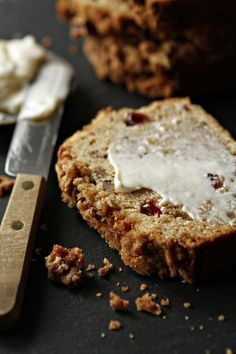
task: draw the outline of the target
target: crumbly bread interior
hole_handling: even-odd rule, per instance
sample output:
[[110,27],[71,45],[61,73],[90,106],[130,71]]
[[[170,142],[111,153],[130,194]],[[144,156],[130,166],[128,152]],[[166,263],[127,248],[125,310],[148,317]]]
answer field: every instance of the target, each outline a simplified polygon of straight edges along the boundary
[[[207,273],[212,271],[213,266],[209,265],[208,269],[197,269],[199,261],[198,250],[207,249],[210,257],[212,246],[220,240],[231,239],[235,233],[236,227],[226,224],[214,223],[201,220],[195,220],[182,211],[181,206],[167,205],[165,214],[160,217],[146,215],[140,211],[143,204],[146,200],[153,199],[158,206],[161,196],[151,190],[143,189],[130,193],[117,193],[114,188],[114,171],[107,157],[107,152],[110,145],[122,131],[126,125],[127,114],[134,110],[126,108],[116,111],[108,108],[101,111],[89,126],[77,132],[60,147],[56,168],[63,199],[71,207],[76,207],[90,226],[98,230],[112,248],[119,250],[123,261],[139,273],[144,274],[157,273],[160,277],[171,276],[179,276],[190,282],[194,281],[198,276],[198,272]],[[187,99],[174,99],[155,102],[136,111],[148,115],[151,121],[169,123],[174,117],[183,120],[186,127],[203,126],[222,142],[231,154],[236,155],[236,145],[229,133],[222,128],[218,123],[199,106],[193,104]],[[219,267],[225,264],[218,260]]]

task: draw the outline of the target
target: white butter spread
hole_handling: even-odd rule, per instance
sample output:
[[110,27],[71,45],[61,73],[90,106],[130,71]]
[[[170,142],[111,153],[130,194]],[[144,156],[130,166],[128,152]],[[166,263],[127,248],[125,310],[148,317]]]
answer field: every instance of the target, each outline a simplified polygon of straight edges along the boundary
[[19,110],[25,98],[28,86],[37,74],[41,66],[47,57],[46,51],[39,45],[38,45],[33,36],[27,36],[22,39],[15,39],[7,41],[3,40],[0,40],[0,111],[11,114],[16,114]]
[[35,121],[49,119],[57,109],[64,101],[70,92],[72,80],[74,76],[74,71],[70,64],[69,64],[60,58],[51,54],[48,60],[41,69],[35,81],[31,84],[21,109],[18,119],[21,120],[26,119]]
[[[211,133],[209,128],[203,124],[192,126],[183,121],[172,119],[166,125],[158,123],[149,123],[132,127],[126,127],[119,138],[109,146],[108,158],[115,171],[115,177],[114,181],[116,190],[125,193],[144,188],[150,189],[158,193],[162,198],[161,204],[166,205],[166,201],[181,206],[183,211],[193,218],[218,223],[234,224],[236,220],[236,157],[230,154],[221,141]],[[210,176],[215,175],[221,182],[220,186],[215,186]]]

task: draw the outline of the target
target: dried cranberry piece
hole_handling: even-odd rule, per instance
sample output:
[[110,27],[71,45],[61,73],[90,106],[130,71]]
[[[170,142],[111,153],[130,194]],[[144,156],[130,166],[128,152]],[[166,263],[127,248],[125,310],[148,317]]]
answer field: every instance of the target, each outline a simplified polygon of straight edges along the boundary
[[212,185],[215,189],[221,188],[223,185],[222,179],[221,179],[219,175],[210,173],[208,173],[207,176],[210,180]]
[[148,199],[150,200],[146,200],[141,206],[141,210],[140,208],[141,213],[145,214],[149,216],[152,216],[157,215],[159,217],[162,213],[161,209],[156,204],[154,200],[152,199]]
[[191,111],[191,109],[190,105],[186,104],[184,104],[183,107],[185,111]]
[[139,124],[144,124],[148,122],[150,122],[150,118],[146,115],[142,113],[134,112],[129,112],[127,116],[126,123],[127,126],[133,126]]

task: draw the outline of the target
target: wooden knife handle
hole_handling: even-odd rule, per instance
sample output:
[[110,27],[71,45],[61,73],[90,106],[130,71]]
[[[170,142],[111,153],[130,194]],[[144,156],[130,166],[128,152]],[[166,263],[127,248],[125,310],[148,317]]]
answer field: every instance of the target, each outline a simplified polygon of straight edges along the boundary
[[45,192],[45,179],[41,176],[19,174],[17,177],[0,229],[0,330],[7,330],[14,326],[19,317],[24,291],[32,256],[37,228]]

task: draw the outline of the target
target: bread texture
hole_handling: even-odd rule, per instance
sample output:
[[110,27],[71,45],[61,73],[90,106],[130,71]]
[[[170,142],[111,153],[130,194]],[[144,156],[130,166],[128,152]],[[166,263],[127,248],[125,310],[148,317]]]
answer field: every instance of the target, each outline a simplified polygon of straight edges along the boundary
[[112,35],[142,37],[147,35],[155,40],[163,40],[173,38],[177,36],[188,36],[192,30],[196,36],[211,30],[213,34],[221,31],[234,23],[234,15],[236,8],[236,3],[232,0],[227,0],[223,2],[219,0],[149,0],[145,1],[119,0],[59,0],[57,4],[58,13],[61,18],[65,20],[73,18],[72,26],[80,25],[84,25],[101,36]]
[[214,46],[209,46],[203,41],[186,41],[168,40],[161,42],[155,42],[148,40],[136,41],[138,40],[129,41],[113,36],[101,37],[88,35],[84,43],[84,52],[94,69],[97,76],[101,79],[109,79],[116,83],[125,85],[129,91],[136,91],[143,95],[151,97],[168,97],[183,94],[183,95],[190,94],[194,95],[228,89],[235,87],[236,75],[233,74],[232,68],[236,59],[236,53],[232,44],[227,42]]
[[190,283],[197,281],[208,274],[235,263],[236,241],[236,226],[225,223],[218,223],[193,219],[178,206],[171,204],[167,206],[166,213],[160,217],[147,215],[141,212],[140,208],[144,201],[152,199],[158,204],[160,200],[160,194],[144,188],[128,193],[120,193],[115,190],[114,183],[114,170],[108,159],[108,149],[110,145],[123,130],[126,125],[126,120],[128,112],[138,112],[149,116],[155,122],[165,121],[166,125],[174,117],[183,120],[187,128],[202,124],[215,137],[219,140],[232,155],[236,155],[236,145],[230,134],[219,125],[214,118],[207,114],[200,106],[194,105],[187,99],[170,99],[153,103],[136,111],[126,108],[116,111],[109,108],[100,111],[90,125],[86,126],[64,142],[58,152],[58,158],[56,169],[63,199],[69,206],[77,209],[90,226],[98,231],[111,248],[118,250],[124,263],[140,274],[145,275],[157,274],[160,278],[169,277],[179,277]]
[[236,2],[232,0],[221,1],[217,0],[148,0],[144,1],[126,0],[57,0],[57,12],[62,19],[71,23],[71,37],[76,38],[85,38],[84,51],[96,74],[101,79],[109,79],[114,82],[126,86],[129,91],[135,91],[143,95],[151,97],[169,97],[179,95],[196,95],[228,90],[235,88],[236,76],[235,70],[233,70],[236,59],[236,23],[234,17],[236,9]]

